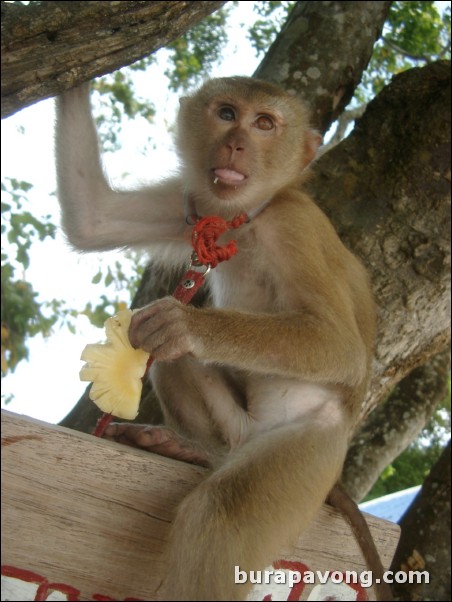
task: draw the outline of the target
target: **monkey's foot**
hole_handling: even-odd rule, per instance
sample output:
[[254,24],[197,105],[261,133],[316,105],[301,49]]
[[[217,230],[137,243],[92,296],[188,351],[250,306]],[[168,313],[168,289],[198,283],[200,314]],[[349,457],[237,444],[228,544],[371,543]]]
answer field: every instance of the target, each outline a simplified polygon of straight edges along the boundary
[[194,447],[191,442],[179,435],[174,431],[166,427],[162,427],[125,423],[112,423],[105,431],[104,438],[134,447],[137,447],[156,454],[191,463],[206,467],[212,467],[207,454]]

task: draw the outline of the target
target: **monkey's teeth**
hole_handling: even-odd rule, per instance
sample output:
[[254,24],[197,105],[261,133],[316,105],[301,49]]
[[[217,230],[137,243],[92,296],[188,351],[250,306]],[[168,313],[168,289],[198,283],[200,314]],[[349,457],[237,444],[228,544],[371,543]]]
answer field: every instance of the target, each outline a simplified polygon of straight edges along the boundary
[[82,352],[81,359],[87,362],[80,371],[80,380],[93,382],[89,396],[103,412],[111,413],[117,417],[131,420],[136,417],[142,390],[142,377],[145,372],[149,354],[141,349],[134,349],[131,345],[128,338],[128,330],[133,312],[129,310],[123,310],[105,321],[105,327],[107,339],[104,344],[88,344]]

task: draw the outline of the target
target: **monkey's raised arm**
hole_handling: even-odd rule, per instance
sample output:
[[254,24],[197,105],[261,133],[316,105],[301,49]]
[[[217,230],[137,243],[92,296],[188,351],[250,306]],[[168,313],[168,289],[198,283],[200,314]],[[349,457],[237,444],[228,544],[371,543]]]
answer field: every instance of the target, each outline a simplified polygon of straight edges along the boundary
[[133,191],[114,191],[108,183],[102,169],[97,136],[91,112],[89,97],[89,83],[70,90],[56,100],[57,123],[56,132],[56,148],[58,196],[62,211],[63,228],[70,242],[81,251],[103,250],[132,245],[145,245],[160,241],[177,241],[182,239],[184,224],[182,193],[180,182],[176,177],[151,187]]

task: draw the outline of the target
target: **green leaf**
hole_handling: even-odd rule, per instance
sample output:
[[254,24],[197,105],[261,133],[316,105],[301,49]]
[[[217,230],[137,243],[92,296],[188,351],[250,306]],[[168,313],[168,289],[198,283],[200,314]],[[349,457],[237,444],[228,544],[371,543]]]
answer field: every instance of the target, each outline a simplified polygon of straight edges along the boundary
[[91,282],[94,284],[99,284],[102,278],[102,272],[100,271],[98,271],[96,275],[92,278]]

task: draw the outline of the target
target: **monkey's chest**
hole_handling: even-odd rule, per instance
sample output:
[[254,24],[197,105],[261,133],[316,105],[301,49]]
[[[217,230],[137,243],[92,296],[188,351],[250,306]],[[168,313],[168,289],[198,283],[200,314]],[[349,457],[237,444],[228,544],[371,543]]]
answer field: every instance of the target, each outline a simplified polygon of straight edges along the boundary
[[266,269],[265,262],[242,258],[238,262],[234,258],[226,264],[221,264],[211,275],[210,284],[214,305],[218,307],[255,312],[275,311],[281,304],[281,292],[278,288],[275,279]]

